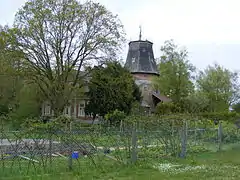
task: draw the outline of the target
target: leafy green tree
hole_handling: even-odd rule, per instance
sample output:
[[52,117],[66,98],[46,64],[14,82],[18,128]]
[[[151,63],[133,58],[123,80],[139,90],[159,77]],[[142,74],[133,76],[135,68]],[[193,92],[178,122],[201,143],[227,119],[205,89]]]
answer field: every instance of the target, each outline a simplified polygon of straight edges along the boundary
[[218,111],[230,110],[229,109],[230,105],[237,101],[239,98],[239,93],[240,87],[238,81],[238,73],[232,72],[225,68],[224,68],[217,64],[212,65],[214,66],[209,66],[203,71],[201,71],[197,79],[197,85],[198,91],[205,95],[208,98],[209,102],[209,111],[213,112]]
[[90,1],[82,3],[76,0],[57,1],[51,0],[30,0],[17,12],[14,23],[18,46],[25,54],[25,58],[28,62],[28,66],[31,80],[38,85],[45,99],[49,100],[56,116],[62,113],[65,106],[72,97],[75,89],[81,87],[84,78],[81,72],[85,66],[89,66],[93,63],[103,63],[107,59],[115,57],[116,53],[124,39],[123,27],[117,16],[114,15],[103,6],[98,3]]
[[240,113],[240,102],[236,102],[238,103],[234,103],[232,106],[232,110],[238,113]]
[[164,45],[161,49],[161,50],[163,54],[160,59],[160,63],[158,65],[160,76],[154,79],[154,84],[155,88],[160,90],[160,93],[166,95],[172,99],[173,103],[180,105],[182,104],[183,100],[191,94],[194,90],[194,86],[192,81],[193,77],[192,74],[195,70],[194,66],[187,61],[188,55],[187,50],[183,49],[179,49],[179,47],[175,44],[174,44],[173,40],[169,40],[171,41],[166,41]]
[[25,66],[24,56],[23,52],[16,47],[17,43],[13,38],[14,29],[10,28],[6,26],[4,27],[0,27],[0,80],[0,115],[8,115],[12,121],[7,123],[10,125],[11,124],[17,128],[26,118],[39,116],[40,110],[41,97],[42,97],[36,84],[28,84],[29,77],[28,74],[29,70]]
[[132,76],[129,71],[124,68],[117,62],[109,62],[106,67],[98,66],[94,68],[91,74],[91,79],[89,83],[89,92],[86,94],[89,98],[89,103],[85,109],[88,114],[93,114],[94,117],[97,114],[103,117],[107,114],[112,112],[116,110],[122,111],[127,114],[131,112],[132,103],[140,100],[141,94],[136,85]]
[[41,111],[40,113],[42,101],[41,97],[41,93],[39,90],[38,86],[37,86],[33,84],[24,84],[24,85],[20,90],[18,97],[17,95],[17,100],[18,104],[15,110],[10,113],[9,115],[12,121],[13,127],[18,128],[16,127],[20,127],[21,124],[25,122],[26,119],[31,118],[36,118],[40,117]]
[[205,112],[209,112],[209,107],[210,101],[206,95],[207,94],[198,91],[194,91],[196,92],[190,94],[189,96],[185,98],[182,104],[182,108],[184,111],[192,114]]
[[17,50],[14,44],[12,44],[11,37],[11,32],[10,34],[11,29],[7,26],[3,27],[0,26],[0,83],[0,102],[1,106],[0,115],[3,110],[5,115],[6,114],[8,113],[9,109],[13,109],[17,104],[18,103],[16,100],[21,88],[23,83],[22,79],[22,75],[21,58],[23,57],[23,53],[21,51]]

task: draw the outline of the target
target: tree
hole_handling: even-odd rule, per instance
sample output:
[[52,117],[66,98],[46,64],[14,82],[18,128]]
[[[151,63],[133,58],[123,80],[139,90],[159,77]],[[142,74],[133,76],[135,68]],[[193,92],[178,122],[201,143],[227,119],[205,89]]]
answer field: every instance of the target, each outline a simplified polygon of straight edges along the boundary
[[205,93],[197,91],[194,91],[196,92],[190,94],[189,96],[185,98],[183,103],[182,104],[182,109],[186,112],[193,114],[198,113],[209,112],[209,107],[210,101],[206,95]]
[[122,111],[127,114],[131,112],[132,103],[136,101],[140,101],[141,94],[137,86],[136,86],[133,78],[129,71],[124,68],[117,62],[113,62],[111,63],[107,63],[107,67],[98,66],[94,68],[91,74],[91,79],[89,83],[89,92],[86,94],[89,98],[89,102],[86,107],[85,111],[89,114],[93,114],[94,117],[97,114],[103,117],[108,113],[112,113],[115,109],[116,110]]
[[17,103],[17,95],[18,95],[23,83],[22,78],[21,57],[23,57],[23,54],[20,50],[19,52],[11,41],[11,32],[10,34],[11,29],[7,26],[3,27],[0,26],[0,83],[0,102],[1,106],[0,115],[3,110],[5,115],[9,112],[9,108],[13,108],[16,107]]
[[37,88],[36,84],[29,84],[25,83],[21,89],[19,90],[19,94],[16,98],[16,100],[18,103],[16,109],[9,114],[10,119],[11,118],[13,126],[16,128],[20,127],[20,126],[26,119],[31,118],[36,118],[40,117],[40,111],[42,102],[41,95],[41,94],[38,87]]
[[240,87],[238,81],[238,73],[229,71],[228,69],[224,68],[217,64],[212,65],[214,66],[208,66],[205,70],[200,72],[198,77],[197,80],[197,85],[198,91],[199,91],[206,95],[206,96],[209,100],[209,110],[212,112],[218,111],[229,110],[230,105],[231,105],[236,101],[239,99],[239,93]]
[[155,88],[160,90],[160,94],[161,93],[168,96],[172,99],[174,103],[180,104],[182,103],[184,98],[188,97],[194,90],[194,86],[192,80],[193,78],[192,73],[193,73],[195,69],[193,65],[189,63],[187,59],[187,55],[188,55],[187,51],[185,49],[181,49],[179,50],[178,46],[174,44],[173,40],[169,40],[171,41],[166,41],[164,45],[161,49],[162,53],[163,51],[163,56],[161,56],[160,61],[158,65],[160,76],[154,79],[154,84]]
[[125,119],[126,118],[126,114],[123,112],[116,109],[117,110],[115,110],[112,112],[105,115],[104,119],[108,121],[109,121],[110,126],[111,125],[116,125],[114,126],[119,125],[120,125],[121,121]]
[[240,103],[238,101],[236,104],[235,102],[232,106],[232,110],[238,113],[240,113]]
[[65,106],[72,97],[74,89],[82,86],[83,78],[81,71],[90,64],[95,63],[101,63],[106,60],[106,57],[111,58],[115,57],[117,51],[123,41],[123,27],[119,19],[110,12],[103,6],[97,3],[87,2],[82,4],[76,0],[64,0],[60,1],[50,0],[32,0],[27,2],[17,13],[14,23],[18,45],[19,48],[25,53],[25,57],[28,62],[31,80],[37,83],[45,99],[49,101],[53,109],[56,116],[62,113]]

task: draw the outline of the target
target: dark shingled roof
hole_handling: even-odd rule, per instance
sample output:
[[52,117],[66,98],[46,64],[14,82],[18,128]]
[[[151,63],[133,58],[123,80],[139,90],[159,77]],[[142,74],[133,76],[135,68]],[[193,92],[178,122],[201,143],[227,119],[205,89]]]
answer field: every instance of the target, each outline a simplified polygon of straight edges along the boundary
[[127,57],[125,65],[126,68],[130,70],[131,73],[141,73],[154,74],[158,75],[159,74],[157,68],[156,62],[155,61],[152,47],[153,43],[149,41],[145,40],[147,41],[137,40],[139,41],[131,41],[129,44],[129,48]]
[[154,96],[163,102],[171,102],[172,100],[166,96],[160,94],[155,92],[152,92],[153,97]]

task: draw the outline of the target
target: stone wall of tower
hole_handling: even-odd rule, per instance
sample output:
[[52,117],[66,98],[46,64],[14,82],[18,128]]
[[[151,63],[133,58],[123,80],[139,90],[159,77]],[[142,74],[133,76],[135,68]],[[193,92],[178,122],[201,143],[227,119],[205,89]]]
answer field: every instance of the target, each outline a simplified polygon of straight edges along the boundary
[[153,107],[152,98],[152,93],[154,90],[152,84],[152,80],[154,76],[156,76],[157,75],[149,74],[142,74],[138,73],[140,74],[133,74],[134,79],[135,77],[135,82],[138,86],[142,94],[142,104],[143,106],[147,106],[152,108]]

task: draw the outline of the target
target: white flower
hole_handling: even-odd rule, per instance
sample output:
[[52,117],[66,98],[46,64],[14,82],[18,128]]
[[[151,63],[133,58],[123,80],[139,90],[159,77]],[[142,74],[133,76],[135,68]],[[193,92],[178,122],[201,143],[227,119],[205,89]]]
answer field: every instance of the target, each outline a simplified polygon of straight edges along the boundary
[[206,166],[202,165],[203,166],[185,166],[176,164],[166,163],[162,163],[164,164],[159,164],[152,166],[155,168],[163,172],[178,173],[186,172],[189,171],[204,170],[206,169]]

